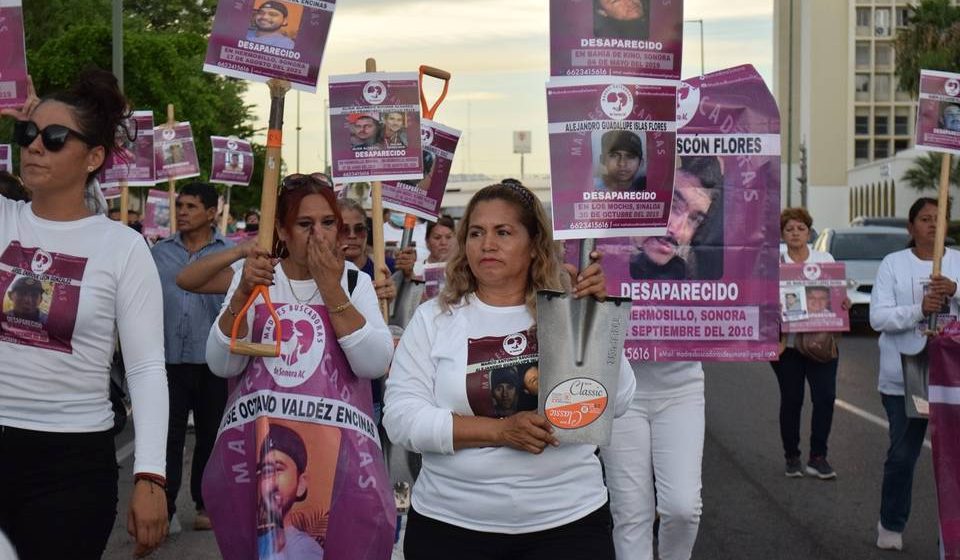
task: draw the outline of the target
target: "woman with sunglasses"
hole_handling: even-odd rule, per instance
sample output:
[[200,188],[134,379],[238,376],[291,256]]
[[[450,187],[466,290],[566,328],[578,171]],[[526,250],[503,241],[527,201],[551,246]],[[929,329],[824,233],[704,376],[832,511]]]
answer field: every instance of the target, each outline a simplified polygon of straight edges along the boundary
[[[209,331],[206,356],[211,372],[224,377],[239,377],[227,405],[228,411],[250,391],[275,399],[305,398],[310,405],[321,401],[361,412],[359,424],[372,425],[373,411],[369,380],[383,376],[393,355],[393,340],[382,316],[371,279],[345,260],[338,241],[342,220],[333,189],[309,175],[285,179],[277,205],[276,229],[280,242],[278,263],[258,250],[244,260],[240,274],[234,274],[218,321]],[[389,517],[350,520],[360,536],[367,527],[379,538],[381,530],[391,531],[395,512],[380,452],[360,432],[340,426],[341,447],[309,454],[296,471],[319,477],[329,460],[324,454],[340,455],[337,477],[357,469],[375,469],[379,484],[357,485],[357,479],[333,482],[334,487],[353,487],[335,494],[326,508],[334,511],[344,495],[365,502],[348,511],[367,512],[382,498],[390,505]],[[233,430],[222,431],[204,476],[204,497],[224,558],[250,557],[236,531],[254,536],[256,519],[235,520],[236,513],[249,503],[243,489],[235,485],[236,474],[229,466],[236,463],[237,450],[229,443]],[[273,322],[263,305],[251,306],[243,316],[241,311],[256,286],[269,286],[269,295],[280,319],[281,356],[256,358],[230,353],[231,337],[234,321],[241,316],[237,338],[271,345]],[[308,435],[316,424],[339,426],[333,414],[296,415],[287,408],[283,414],[295,430]],[[357,466],[347,459],[351,445],[367,445],[365,464]],[[294,522],[273,529],[287,534],[286,540],[313,529]],[[256,465],[258,449],[249,444],[245,458]],[[283,553],[282,534],[276,544],[272,553]],[[391,532],[386,537],[386,556],[393,541]],[[279,407],[263,415],[270,417],[281,414]],[[332,535],[328,532],[325,546],[330,548]],[[350,539],[348,530],[335,538]],[[339,521],[336,510],[329,519]],[[247,525],[236,529],[234,521]]]
[[[105,217],[106,206],[95,177],[115,148],[129,110],[115,78],[105,71],[83,71],[70,90],[37,99],[32,89],[23,109],[2,111],[15,119],[14,139],[21,148],[22,177],[33,196],[31,204],[0,199],[0,293],[20,291],[32,297],[33,319],[0,314],[0,527],[11,539],[21,558],[101,558],[116,517],[118,470],[112,430],[114,417],[109,397],[109,372],[118,331],[134,410],[135,436],[134,485],[126,527],[136,541],[135,555],[142,556],[156,548],[166,535],[165,452],[168,407],[163,347],[162,298],[158,274],[146,244],[134,231]],[[56,533],[51,537],[51,520],[56,520]]]

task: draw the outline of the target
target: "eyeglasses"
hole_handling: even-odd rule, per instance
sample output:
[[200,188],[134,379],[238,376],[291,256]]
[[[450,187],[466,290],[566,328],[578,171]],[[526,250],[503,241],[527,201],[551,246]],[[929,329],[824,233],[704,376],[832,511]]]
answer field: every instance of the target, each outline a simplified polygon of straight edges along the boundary
[[329,176],[321,172],[316,172],[309,174],[301,174],[297,173],[289,175],[283,178],[281,185],[283,189],[296,189],[317,182],[320,186],[332,189],[334,185]]
[[366,224],[362,223],[357,224],[353,224],[352,226],[348,224],[344,224],[341,226],[340,233],[343,235],[348,236],[352,234],[358,237],[366,235],[368,230]]
[[34,121],[16,121],[14,125],[14,141],[23,148],[30,146],[39,136],[45,149],[54,152],[60,151],[65,145],[69,137],[73,136],[89,146],[94,146],[98,144],[83,134],[63,125],[51,124],[41,130]]

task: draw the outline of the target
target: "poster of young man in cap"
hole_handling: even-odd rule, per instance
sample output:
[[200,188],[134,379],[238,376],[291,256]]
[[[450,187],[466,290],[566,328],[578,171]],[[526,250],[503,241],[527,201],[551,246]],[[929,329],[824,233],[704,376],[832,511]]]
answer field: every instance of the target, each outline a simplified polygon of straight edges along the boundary
[[204,65],[204,71],[246,80],[263,81],[277,79],[289,81],[293,88],[315,93],[326,42],[337,0],[221,0],[218,5]]
[[216,136],[211,136],[211,141],[213,153],[210,182],[228,185],[249,186],[253,173],[254,157],[251,144],[246,141],[235,138]]
[[131,133],[136,134],[134,138],[124,138],[123,149],[115,151],[99,173],[99,181],[102,187],[110,187],[119,186],[124,180],[128,186],[152,186],[157,183],[156,168],[154,152],[154,124],[152,111],[133,111],[128,129]]
[[547,93],[551,162],[554,236],[558,239],[575,239],[632,235],[662,235],[670,211],[676,143],[676,86],[670,81],[627,78],[610,81],[600,81],[581,78],[556,78],[547,84]]
[[922,69],[921,74],[915,144],[918,150],[945,152],[960,156],[960,74]]
[[165,181],[171,178],[179,179],[199,176],[200,171],[197,153],[190,122],[181,122],[171,127],[163,125],[154,128],[154,155],[156,168],[157,182]]
[[[625,347],[631,362],[660,361],[767,361],[776,358],[779,338],[779,258],[777,245],[770,243],[779,233],[780,145],[778,108],[762,78],[752,66],[740,66],[683,82],[678,97],[676,150],[678,159],[665,234],[598,239],[597,250],[602,252],[608,292],[633,300]],[[568,262],[577,262],[576,244],[568,241],[566,255]]]
[[169,195],[167,191],[150,189],[148,193],[142,219],[142,232],[145,237],[152,238],[160,238],[169,236],[171,234],[170,219],[171,212]]
[[446,126],[425,118],[421,123],[421,139],[423,146],[423,177],[420,181],[400,182],[384,182],[383,187],[383,204],[385,208],[414,215],[427,220],[436,221],[440,214],[441,204],[461,131]]
[[22,0],[0,0],[0,108],[19,108],[23,106],[27,96],[27,82],[28,78],[25,51],[25,42],[22,5]]
[[550,0],[551,76],[615,76],[650,77],[679,80],[681,65],[683,0]]
[[[414,73],[366,73],[348,75],[330,76],[329,84],[330,118],[332,165],[332,176],[335,181],[352,182],[379,181],[418,181],[424,177],[423,168],[418,74]],[[404,114],[406,146],[388,143],[385,139],[386,129],[385,120],[386,114],[398,112]]]
[[12,152],[11,145],[7,144],[0,144],[0,171],[13,172],[12,159]]

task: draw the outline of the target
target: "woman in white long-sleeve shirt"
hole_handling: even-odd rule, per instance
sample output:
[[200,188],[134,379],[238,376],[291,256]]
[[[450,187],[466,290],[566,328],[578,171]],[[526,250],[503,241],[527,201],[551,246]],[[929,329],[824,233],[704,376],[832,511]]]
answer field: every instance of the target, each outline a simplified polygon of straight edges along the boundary
[[[562,271],[544,208],[530,191],[517,183],[490,185],[474,194],[457,232],[458,252],[447,268],[447,283],[441,296],[420,306],[401,339],[387,382],[384,423],[392,442],[423,455],[423,466],[415,485],[404,544],[407,560],[517,558],[614,559],[609,510],[595,445],[557,444],[547,419],[536,414],[538,353],[534,308],[537,289],[561,289]],[[606,297],[603,276],[595,263],[576,278],[575,296]],[[617,394],[611,396],[618,417],[628,408],[636,384],[627,359],[623,358]]]
[[932,277],[932,264],[936,231],[937,199],[920,198],[910,207],[908,229],[912,239],[910,248],[890,254],[881,263],[871,295],[870,314],[871,326],[879,332],[880,367],[878,388],[888,417],[890,442],[884,467],[877,547],[900,550],[902,546],[902,536],[910,511],[914,467],[921,451],[927,424],[925,419],[908,418],[906,414],[901,354],[915,355],[925,350],[927,317],[934,313],[947,313],[955,319],[958,315],[957,282],[960,277],[960,252],[947,248],[942,261],[942,275]]
[[118,331],[134,410],[135,438],[134,484],[127,526],[137,543],[136,555],[144,555],[160,544],[166,533],[165,454],[168,409],[163,343],[162,297],[158,274],[144,239],[129,228],[107,219],[105,203],[95,176],[117,147],[118,131],[133,133],[123,127],[128,105],[111,74],[101,71],[82,72],[71,90],[37,99],[32,90],[23,109],[2,112],[16,119],[13,138],[21,147],[21,171],[34,199],[28,204],[0,198],[0,473],[0,530],[7,533],[22,558],[100,558],[114,524],[118,494],[118,476],[113,433],[114,416],[109,398],[109,372]]

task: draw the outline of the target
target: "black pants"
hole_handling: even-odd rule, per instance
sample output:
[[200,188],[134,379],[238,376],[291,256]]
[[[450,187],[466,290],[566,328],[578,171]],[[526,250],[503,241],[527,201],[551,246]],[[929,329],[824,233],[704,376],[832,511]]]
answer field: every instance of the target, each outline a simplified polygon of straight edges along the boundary
[[810,455],[827,457],[827,442],[831,428],[836,394],[836,380],[838,360],[823,363],[807,358],[792,348],[787,348],[781,356],[779,362],[771,362],[779,383],[781,400],[780,405],[780,428],[785,458],[800,457],[800,421],[805,392],[805,383],[809,384],[812,404],[810,447]]
[[176,510],[176,499],[182,482],[183,456],[189,411],[193,409],[196,439],[191,468],[191,496],[198,510],[204,509],[201,490],[202,475],[214,445],[220,421],[224,411],[227,395],[226,380],[215,376],[205,364],[168,364],[167,369],[169,400],[169,417],[166,460],[167,466],[167,500],[169,516],[173,516]]
[[409,513],[404,541],[404,555],[407,560],[548,560],[614,560],[615,555],[612,537],[612,520],[608,503],[601,508],[578,520],[556,528],[525,534],[506,534],[479,532],[444,523],[421,515],[411,508]]
[[47,560],[55,558],[67,558],[79,560],[100,559],[116,519],[118,470],[113,436],[107,432],[93,433],[59,433],[39,432],[0,426],[0,528],[11,540],[21,560]]

